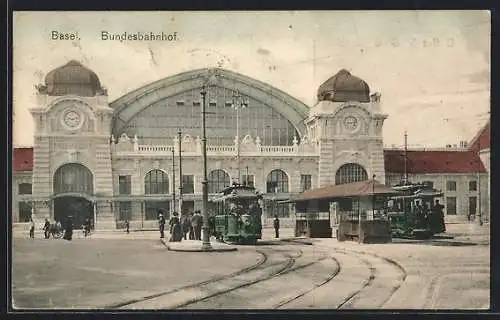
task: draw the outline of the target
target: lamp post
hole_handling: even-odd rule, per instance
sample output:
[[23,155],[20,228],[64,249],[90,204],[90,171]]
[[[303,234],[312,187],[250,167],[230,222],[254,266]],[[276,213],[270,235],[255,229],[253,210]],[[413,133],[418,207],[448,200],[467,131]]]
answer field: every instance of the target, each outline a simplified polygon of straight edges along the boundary
[[202,97],[202,109],[201,113],[202,119],[202,142],[203,164],[202,198],[203,222],[202,230],[203,228],[202,251],[211,251],[212,247],[210,243],[209,229],[209,225],[208,204],[208,191],[207,170],[207,166],[206,127],[206,92],[204,85],[200,93]]
[[232,108],[236,109],[237,116],[236,114],[237,119],[236,124],[237,133],[236,137],[237,145],[236,143],[237,153],[237,169],[238,170],[237,179],[239,184],[241,181],[241,171],[240,150],[240,146],[239,127],[240,109],[245,108],[248,104],[239,93],[237,90],[233,95],[233,99]]
[[171,207],[172,209],[172,214],[175,210],[176,206],[176,201],[175,184],[176,186],[175,179],[175,151],[173,147],[172,150],[172,191],[172,202],[173,202]]
[[179,128],[178,135],[178,140],[179,168],[179,215],[182,215],[183,195],[183,188],[182,169],[182,149],[181,151],[182,141],[181,142],[182,133],[180,129]]

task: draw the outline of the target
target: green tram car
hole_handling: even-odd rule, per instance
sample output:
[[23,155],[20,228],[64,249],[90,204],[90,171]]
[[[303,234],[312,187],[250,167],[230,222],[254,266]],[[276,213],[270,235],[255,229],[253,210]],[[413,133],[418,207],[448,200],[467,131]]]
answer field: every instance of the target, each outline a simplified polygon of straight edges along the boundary
[[397,238],[422,239],[428,239],[438,233],[444,232],[444,220],[442,208],[438,208],[434,205],[435,199],[443,196],[442,192],[425,185],[419,184],[403,184],[392,188],[399,191],[400,195],[390,197],[388,205],[389,209],[387,215],[390,222],[392,237]]
[[261,219],[262,213],[262,209],[260,203],[262,196],[255,188],[236,184],[225,189],[217,196],[210,201],[215,204],[215,215],[212,222],[213,234],[219,241],[238,244],[256,244],[258,239],[262,238],[262,223]]

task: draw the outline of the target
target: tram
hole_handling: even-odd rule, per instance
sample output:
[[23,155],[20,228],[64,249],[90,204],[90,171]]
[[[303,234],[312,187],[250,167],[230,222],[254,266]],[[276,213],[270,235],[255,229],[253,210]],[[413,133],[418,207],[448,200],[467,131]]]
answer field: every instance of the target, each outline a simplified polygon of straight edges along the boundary
[[230,243],[241,244],[255,244],[262,236],[262,223],[261,219],[262,213],[262,209],[260,203],[262,196],[255,188],[237,184],[225,189],[210,201],[215,205],[215,216],[212,217],[212,234],[219,240]]
[[435,199],[443,196],[442,192],[423,184],[415,184],[408,183],[394,186],[393,189],[400,191],[401,194],[390,198],[388,202],[388,218],[390,222],[392,236],[398,238],[427,239],[438,233],[445,232],[443,212],[441,205],[435,205]]

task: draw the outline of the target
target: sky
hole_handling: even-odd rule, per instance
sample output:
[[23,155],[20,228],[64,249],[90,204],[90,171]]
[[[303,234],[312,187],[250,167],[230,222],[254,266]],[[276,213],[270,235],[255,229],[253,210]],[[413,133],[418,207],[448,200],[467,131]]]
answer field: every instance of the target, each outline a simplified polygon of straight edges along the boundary
[[[73,59],[80,61],[98,75],[103,86],[107,88],[110,102],[133,90],[152,82],[192,69],[219,66],[262,81],[282,90],[312,107],[316,102],[317,87],[341,69],[346,69],[367,82],[372,92],[381,92],[382,111],[389,115],[384,125],[384,145],[403,145],[404,130],[408,131],[408,144],[415,147],[443,147],[447,144],[457,144],[462,140],[469,141],[489,119],[490,99],[490,11],[299,11],[265,12],[15,12],[13,20],[13,146],[33,146],[34,125],[29,109],[36,105],[35,85],[42,83],[47,73]],[[126,42],[101,40],[101,31],[112,33],[135,32],[155,32],[176,33],[176,41]],[[51,40],[51,31],[78,32],[79,40]]]

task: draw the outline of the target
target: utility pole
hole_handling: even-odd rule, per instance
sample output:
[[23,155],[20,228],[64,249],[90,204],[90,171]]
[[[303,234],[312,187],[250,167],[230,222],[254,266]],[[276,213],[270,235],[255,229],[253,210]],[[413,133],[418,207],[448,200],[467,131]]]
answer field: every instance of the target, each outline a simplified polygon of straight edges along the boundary
[[232,107],[236,110],[237,116],[236,114],[237,121],[236,125],[237,129],[236,141],[237,155],[237,168],[238,172],[237,177],[238,183],[241,183],[241,170],[240,149],[239,124],[240,113],[240,109],[245,108],[248,104],[239,93],[237,90],[233,95],[233,102]]
[[176,187],[175,180],[175,175],[176,177],[175,170],[175,150],[176,149],[172,148],[172,189],[172,213],[175,212],[176,204],[176,198],[175,185]]
[[404,174],[403,179],[405,186],[408,182],[407,163],[407,132],[405,129],[404,138]]
[[478,141],[478,150],[477,154],[478,158],[477,165],[477,212],[478,218],[477,220],[479,225],[481,226],[483,225],[481,207],[481,186],[480,182],[481,182],[480,176],[481,172],[481,161],[480,154],[481,150],[480,145],[480,140],[481,136],[479,136]]
[[183,185],[182,166],[182,152],[181,148],[182,142],[181,140],[182,134],[181,130],[179,128],[178,135],[178,140],[179,168],[179,215],[182,215],[183,195]]
[[206,92],[204,85],[200,93],[202,97],[202,110],[201,114],[202,118],[202,141],[203,163],[203,171],[202,194],[203,226],[202,225],[203,232],[202,247],[202,251],[211,251],[212,247],[210,243],[209,227],[208,202],[208,190],[207,169],[207,165],[206,126]]

